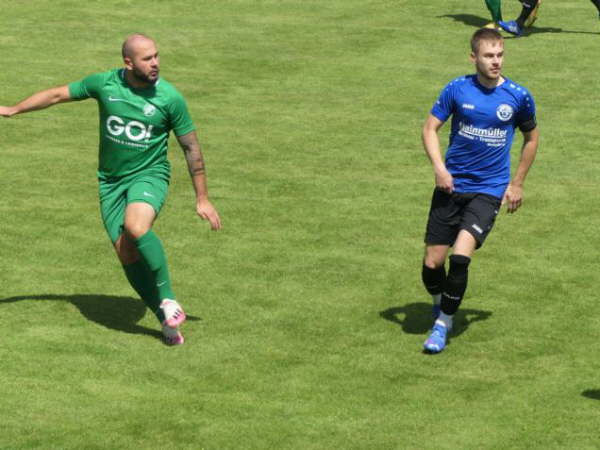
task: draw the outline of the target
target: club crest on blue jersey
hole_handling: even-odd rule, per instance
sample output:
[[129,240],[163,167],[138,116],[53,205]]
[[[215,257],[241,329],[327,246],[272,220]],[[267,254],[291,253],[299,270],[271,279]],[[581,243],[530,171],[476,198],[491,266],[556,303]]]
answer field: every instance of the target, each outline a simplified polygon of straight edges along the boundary
[[496,110],[496,114],[499,119],[503,121],[509,121],[512,117],[514,112],[512,107],[510,105],[506,104],[500,104]]

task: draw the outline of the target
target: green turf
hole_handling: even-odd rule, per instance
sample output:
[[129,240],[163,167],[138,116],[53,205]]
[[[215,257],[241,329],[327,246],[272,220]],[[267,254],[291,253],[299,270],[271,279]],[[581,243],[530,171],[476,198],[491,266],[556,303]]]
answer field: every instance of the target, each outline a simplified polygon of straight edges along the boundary
[[[173,173],[170,195],[156,228],[167,249],[175,289],[190,315],[184,347],[169,348],[160,343],[157,325],[127,284],[103,230],[98,213],[95,173],[97,145],[96,104],[89,100],[0,121],[0,224],[1,418],[0,449],[196,449],[597,448],[600,398],[596,232],[600,224],[597,208],[598,130],[599,21],[590,1],[546,2],[529,37],[506,40],[505,74],[527,86],[536,97],[541,135],[540,153],[527,181],[524,207],[514,216],[502,214],[492,235],[471,266],[469,290],[447,351],[434,357],[420,353],[430,323],[428,298],[420,282],[422,239],[434,177],[420,144],[420,128],[440,89],[452,78],[470,72],[468,38],[490,18],[483,2],[356,1],[101,1],[2,1],[0,104],[10,104],[33,92],[120,65],[119,46],[128,33],[141,30],[157,38],[162,56],[162,74],[183,92],[198,126],[208,168],[210,193],[225,226],[215,234],[195,216],[192,189],[181,152],[171,141]],[[518,2],[504,2],[505,19],[518,15]]]

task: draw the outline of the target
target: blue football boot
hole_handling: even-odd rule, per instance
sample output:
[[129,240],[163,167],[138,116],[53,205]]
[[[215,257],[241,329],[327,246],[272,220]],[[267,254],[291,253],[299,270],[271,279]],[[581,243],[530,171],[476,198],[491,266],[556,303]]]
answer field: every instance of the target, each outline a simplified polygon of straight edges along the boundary
[[445,326],[439,323],[435,323],[432,330],[424,345],[424,350],[429,353],[438,353],[442,351],[446,346],[447,334],[448,330]]
[[518,24],[517,22],[513,20],[514,21],[501,21],[498,23],[501,28],[505,31],[518,37],[522,35],[522,29]]

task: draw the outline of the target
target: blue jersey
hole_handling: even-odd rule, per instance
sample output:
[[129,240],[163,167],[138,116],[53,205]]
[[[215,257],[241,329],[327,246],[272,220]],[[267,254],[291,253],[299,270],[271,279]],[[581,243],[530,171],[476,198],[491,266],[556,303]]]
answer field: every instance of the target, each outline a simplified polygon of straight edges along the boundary
[[445,87],[436,103],[431,110],[431,114],[444,122],[452,115],[449,144],[445,158],[446,167],[453,177],[455,191],[467,193],[485,193],[499,198],[503,196],[510,179],[510,151],[516,127],[526,127],[525,132],[533,129],[535,122],[535,104],[533,98],[525,88],[506,78],[501,85],[491,89],[482,86],[478,81],[476,75],[468,75],[454,80]]

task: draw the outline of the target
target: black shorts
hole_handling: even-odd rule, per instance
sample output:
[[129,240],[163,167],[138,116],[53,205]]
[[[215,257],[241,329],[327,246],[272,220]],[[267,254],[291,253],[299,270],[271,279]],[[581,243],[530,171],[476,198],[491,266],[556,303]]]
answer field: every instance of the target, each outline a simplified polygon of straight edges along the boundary
[[487,194],[475,193],[454,193],[450,194],[435,188],[432,198],[425,238],[425,243],[429,245],[453,245],[460,230],[465,230],[471,234],[477,242],[477,248],[481,247],[492,228],[501,205],[501,199]]

